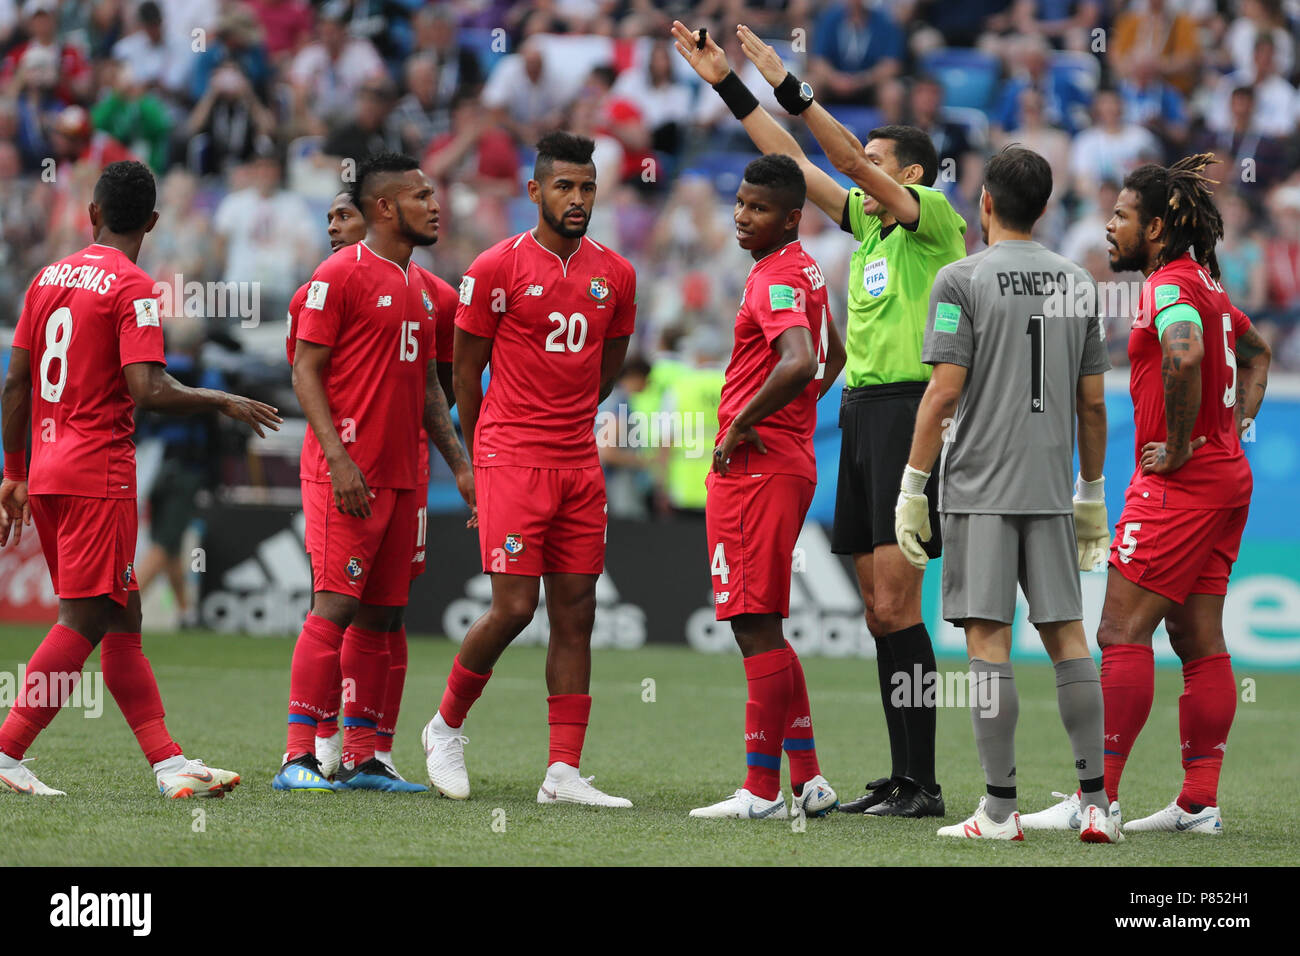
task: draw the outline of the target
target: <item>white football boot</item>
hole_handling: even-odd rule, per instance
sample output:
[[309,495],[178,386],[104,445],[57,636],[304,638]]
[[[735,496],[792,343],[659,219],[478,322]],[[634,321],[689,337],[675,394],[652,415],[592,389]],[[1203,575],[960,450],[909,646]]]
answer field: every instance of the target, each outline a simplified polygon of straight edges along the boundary
[[1118,813],[1118,802],[1111,804],[1115,809],[1114,816],[1103,814],[1100,808],[1094,805],[1089,805],[1081,811],[1080,842],[1111,844],[1123,842],[1125,838],[1121,828],[1121,823]]
[[539,804],[567,803],[614,808],[630,808],[634,805],[625,798],[608,795],[593,786],[594,776],[581,777],[577,768],[562,762],[557,762],[549,765],[545,778],[538,791],[537,800]]
[[796,796],[792,793],[793,812],[802,812],[809,817],[821,817],[833,811],[839,804],[837,794],[823,776],[819,774],[804,783],[801,795]]
[[940,828],[936,835],[970,839],[991,839],[1023,842],[1023,832],[1018,811],[1011,813],[1003,823],[995,823],[985,811],[987,797],[981,797],[975,813],[963,822]]
[[64,796],[65,792],[51,788],[40,781],[25,765],[34,758],[18,760],[0,752],[0,792],[7,791],[23,795],[44,796]]
[[327,779],[332,779],[340,767],[343,735],[341,728],[331,737],[315,737],[315,755],[321,769],[321,775]]
[[171,799],[197,797],[220,798],[240,783],[240,775],[234,772],[206,766],[202,760],[179,756],[160,762],[155,771],[157,784],[160,792],[164,797]]
[[1058,803],[1046,809],[1033,813],[1021,815],[1020,822],[1022,829],[1059,830],[1079,830],[1081,825],[1080,814],[1080,797],[1077,791],[1068,795],[1054,791],[1051,795],[1061,799]]
[[470,785],[464,759],[464,747],[469,739],[460,733],[461,728],[449,728],[439,713],[435,714],[422,732],[422,742],[426,757],[426,768],[431,786],[444,796],[451,799],[464,800],[470,796]]
[[1175,801],[1163,809],[1147,817],[1131,821],[1123,825],[1124,832],[1183,832],[1210,835],[1221,835],[1223,831],[1222,817],[1218,807],[1207,807],[1195,815],[1184,811]]
[[[709,806],[693,809],[688,815],[693,818],[765,819],[772,820],[784,820],[790,818],[787,806],[781,793],[773,800],[767,800],[756,795],[744,788],[740,788],[730,797]],[[805,785],[805,793],[811,783]]]

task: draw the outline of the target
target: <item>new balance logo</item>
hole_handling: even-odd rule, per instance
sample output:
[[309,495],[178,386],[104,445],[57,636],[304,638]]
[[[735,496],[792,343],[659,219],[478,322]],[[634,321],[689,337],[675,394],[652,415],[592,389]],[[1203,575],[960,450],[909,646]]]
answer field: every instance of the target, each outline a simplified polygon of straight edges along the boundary
[[1220,750],[1226,753],[1226,742],[1222,742],[1215,745],[1212,749]]
[[968,822],[963,825],[964,833],[965,837],[982,837],[982,833],[977,822]]
[[527,288],[524,294],[526,296],[540,297],[543,293],[543,286],[539,284],[530,284]]
[[791,728],[811,728],[812,725],[810,716],[802,716],[793,720],[791,724]]
[[378,297],[377,307],[384,307],[391,306],[391,295],[382,295]]
[[1105,741],[1118,743],[1120,740],[1120,734],[1105,734],[1104,737]]

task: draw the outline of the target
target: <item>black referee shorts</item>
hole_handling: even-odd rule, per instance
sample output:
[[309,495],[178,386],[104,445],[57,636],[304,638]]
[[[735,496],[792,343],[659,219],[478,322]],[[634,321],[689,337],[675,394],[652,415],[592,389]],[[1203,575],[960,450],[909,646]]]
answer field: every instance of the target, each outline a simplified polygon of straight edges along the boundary
[[[917,411],[927,383],[907,382],[844,389],[840,412],[841,446],[831,550],[838,554],[870,553],[879,545],[897,543],[894,527],[895,511],[903,472],[909,455]],[[937,464],[925,488],[929,503],[932,539],[921,544],[928,556],[935,559],[941,552],[941,523],[937,508],[938,470]]]

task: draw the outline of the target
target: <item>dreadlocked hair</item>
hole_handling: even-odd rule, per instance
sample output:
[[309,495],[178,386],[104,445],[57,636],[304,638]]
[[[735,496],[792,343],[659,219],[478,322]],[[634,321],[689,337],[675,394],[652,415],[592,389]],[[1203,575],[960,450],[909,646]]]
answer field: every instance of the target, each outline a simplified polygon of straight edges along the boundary
[[1203,175],[1203,170],[1217,160],[1212,152],[1206,152],[1183,158],[1167,168],[1152,164],[1139,167],[1126,177],[1123,186],[1137,194],[1141,225],[1158,216],[1164,220],[1160,237],[1163,241],[1158,264],[1165,265],[1188,253],[1217,280],[1221,276],[1215,248],[1224,231],[1221,215],[1213,201],[1212,188],[1219,183]]

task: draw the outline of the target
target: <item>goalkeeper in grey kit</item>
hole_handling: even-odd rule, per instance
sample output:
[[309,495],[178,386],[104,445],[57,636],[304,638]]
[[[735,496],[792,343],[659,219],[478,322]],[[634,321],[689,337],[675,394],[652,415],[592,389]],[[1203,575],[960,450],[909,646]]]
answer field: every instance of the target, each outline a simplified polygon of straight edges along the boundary
[[[1104,558],[1110,542],[1101,479],[1107,433],[1102,376],[1109,367],[1092,280],[1083,269],[1029,239],[1052,191],[1051,170],[1043,156],[1012,145],[988,160],[980,203],[981,226],[988,249],[941,268],[932,291],[922,357],[934,370],[920,407],[896,511],[899,547],[913,564],[923,568],[927,558],[919,543],[932,536],[924,487],[942,447],[938,499],[945,549],[942,578],[943,618],[965,628],[973,688],[972,723],[987,790],[973,816],[937,833],[960,838],[1023,840],[1017,804],[1014,744],[1018,699],[1009,657],[1018,583],[1028,599],[1030,618],[1055,666],[1059,710],[1070,739],[1080,783],[1080,838],[1085,842],[1114,843],[1124,839],[1104,793],[1102,692],[1082,624],[1081,572]],[[1076,419],[1080,469],[1071,497]]]

